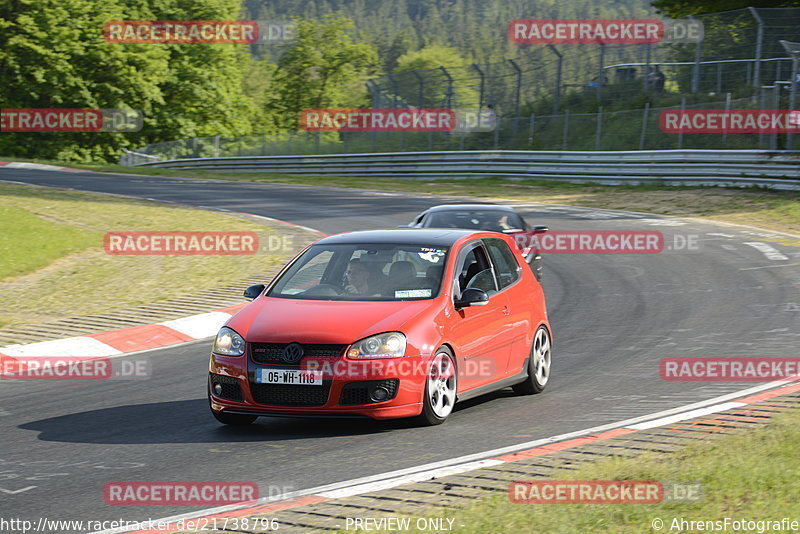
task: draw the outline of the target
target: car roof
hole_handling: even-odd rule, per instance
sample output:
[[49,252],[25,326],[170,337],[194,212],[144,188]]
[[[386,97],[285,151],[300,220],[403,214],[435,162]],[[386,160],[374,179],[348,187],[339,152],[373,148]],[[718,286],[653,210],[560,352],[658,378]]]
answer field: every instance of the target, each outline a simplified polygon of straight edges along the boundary
[[440,246],[451,246],[461,238],[475,234],[485,233],[486,232],[466,229],[387,229],[385,230],[357,231],[334,235],[321,239],[316,244],[406,244]]
[[459,211],[507,211],[514,212],[514,210],[511,206],[495,204],[452,204],[448,205],[439,205],[428,208],[425,212]]

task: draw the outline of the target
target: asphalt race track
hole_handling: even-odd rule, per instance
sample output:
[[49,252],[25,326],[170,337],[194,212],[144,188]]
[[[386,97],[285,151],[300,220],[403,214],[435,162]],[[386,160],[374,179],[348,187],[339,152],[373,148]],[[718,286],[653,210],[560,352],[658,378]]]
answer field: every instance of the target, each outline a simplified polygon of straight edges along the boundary
[[[0,382],[0,507],[9,515],[23,519],[148,519],[190,512],[191,506],[106,506],[101,492],[105,482],[139,480],[256,481],[264,495],[279,488],[297,490],[418,465],[555,435],[686,405],[758,384],[721,382],[670,382],[659,379],[658,364],[663,357],[767,357],[796,356],[800,340],[798,297],[800,282],[800,249],[773,244],[787,259],[771,259],[748,243],[760,240],[757,231],[601,210],[532,206],[519,209],[531,224],[546,224],[555,230],[662,230],[671,244],[672,234],[698,235],[702,250],[691,253],[671,251],[655,255],[546,255],[544,282],[555,340],[552,378],[544,395],[517,398],[510,389],[461,404],[443,427],[417,428],[402,421],[321,420],[262,418],[250,428],[224,428],[211,417],[206,399],[206,376],[210,340],[129,356],[152,361],[153,377],[144,381]],[[402,225],[423,208],[449,199],[343,189],[87,173],[0,169],[0,180],[130,195],[274,217],[331,233]]]

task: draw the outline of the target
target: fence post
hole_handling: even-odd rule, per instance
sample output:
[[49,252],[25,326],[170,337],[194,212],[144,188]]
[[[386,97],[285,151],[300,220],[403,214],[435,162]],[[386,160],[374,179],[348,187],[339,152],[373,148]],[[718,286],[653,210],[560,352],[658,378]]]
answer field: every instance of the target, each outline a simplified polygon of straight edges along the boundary
[[476,63],[473,63],[472,66],[478,73],[480,77],[479,107],[479,112],[482,110],[484,101],[485,91],[485,77],[484,73]]
[[[691,86],[691,92],[695,93],[699,92],[700,76],[700,62],[702,58],[702,44],[703,40],[699,39],[696,46],[695,59],[692,71]],[[696,20],[693,16],[689,15],[688,18],[694,22],[696,22]]]
[[648,125],[650,108],[650,104],[651,103],[647,102],[643,111],[642,124],[640,135],[639,146],[639,150],[644,150],[646,137],[646,133]]
[[321,132],[315,132],[315,150],[316,154],[320,154],[320,142]]
[[649,92],[650,87],[649,78],[650,67],[651,59],[651,44],[646,42],[645,47],[645,63],[644,68],[642,74],[642,78],[643,88],[644,92]]
[[[508,60],[516,71],[515,103],[514,112],[514,116],[518,117],[520,113],[521,84],[522,72],[521,68],[518,65],[513,59],[508,59]],[[516,133],[516,127],[513,127],[514,133]]]
[[535,128],[535,113],[532,113],[530,117],[529,132],[529,136],[528,140],[530,145],[534,144],[533,143]]
[[602,131],[602,122],[603,108],[601,105],[598,109],[596,116],[596,121],[595,144],[595,150],[598,151],[600,150]]
[[[793,55],[793,65],[791,78],[790,95],[790,100],[788,109],[796,113],[797,95],[799,82],[798,75],[800,72],[800,57]],[[793,150],[793,140],[794,134],[791,129],[787,132],[786,139],[786,150]]]
[[558,115],[560,108],[561,96],[562,78],[563,56],[552,44],[547,44],[547,46],[558,58],[557,63],[556,76],[555,93],[553,111],[553,115]]
[[[792,111],[796,111],[798,86],[800,82],[798,78],[800,74],[800,43],[781,40],[780,43],[792,59],[792,67],[790,81],[790,96],[788,109]],[[790,129],[786,136],[786,150],[792,150],[794,134]],[[776,106],[772,109],[778,109],[780,99],[776,96]]]
[[220,157],[220,136],[218,135],[214,137],[213,147],[214,145],[214,153],[216,158]]
[[568,150],[568,135],[569,125],[570,111],[567,109],[564,114],[564,121],[562,131],[562,150]]
[[[725,107],[726,115],[727,115],[731,108],[731,98],[732,96],[730,92],[726,93]],[[723,131],[722,140],[724,149],[728,147],[728,135],[727,131]]]
[[496,151],[499,147],[499,138],[502,121],[501,117],[497,117],[496,120],[494,132],[494,148]]
[[421,108],[425,108],[424,99],[424,81],[423,79],[417,70],[410,71],[414,74],[418,81],[418,97],[417,106]]
[[755,58],[753,78],[753,87],[760,87],[762,52],[763,54],[764,23],[757,10],[752,6],[748,8],[758,24]]
[[387,75],[392,84],[393,90],[392,109],[397,109],[398,105],[399,95],[399,90],[397,82],[393,74],[390,73]]
[[597,101],[602,103],[603,95],[604,80],[605,76],[604,68],[605,54],[605,43],[599,43],[600,49],[599,64],[598,68],[597,85]]
[[[766,87],[761,86],[759,93],[759,109],[766,109],[766,98],[765,91]],[[759,149],[765,149],[765,134],[763,130],[764,129],[760,129],[759,134]]]
[[[678,136],[678,149],[683,149],[683,144],[684,136],[683,131],[679,131]],[[681,101],[680,108],[682,112],[685,111],[686,105],[686,98],[682,96]]]
[[447,105],[442,107],[452,108],[453,86],[453,80],[451,76],[447,70],[443,65],[438,68],[444,73],[448,80],[448,88],[446,96]]
[[[774,109],[778,109],[780,105],[780,86],[776,84],[773,87],[773,102],[771,108]],[[771,135],[770,144],[770,150],[776,150],[778,143],[778,133],[774,131]]]

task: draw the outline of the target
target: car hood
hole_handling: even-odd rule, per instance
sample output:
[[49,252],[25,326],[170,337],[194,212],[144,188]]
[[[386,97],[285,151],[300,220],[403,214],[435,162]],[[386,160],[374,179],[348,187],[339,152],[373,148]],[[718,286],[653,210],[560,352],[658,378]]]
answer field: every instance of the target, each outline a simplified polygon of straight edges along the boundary
[[235,330],[249,342],[263,342],[286,343],[292,342],[313,343],[349,344],[368,336],[386,331],[403,331],[413,319],[437,306],[438,299],[415,301],[372,301],[366,302],[301,300],[265,297],[261,296],[235,315],[227,322],[227,326]]

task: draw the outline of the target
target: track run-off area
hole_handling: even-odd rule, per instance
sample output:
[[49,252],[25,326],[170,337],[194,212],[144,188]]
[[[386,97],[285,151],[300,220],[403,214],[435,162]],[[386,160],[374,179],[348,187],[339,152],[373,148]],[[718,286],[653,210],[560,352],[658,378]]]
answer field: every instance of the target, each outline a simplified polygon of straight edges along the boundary
[[[251,427],[229,428],[219,425],[208,411],[206,384],[210,339],[123,357],[149,360],[153,375],[146,381],[0,381],[0,449],[0,506],[21,519],[141,520],[192,513],[202,506],[108,506],[103,499],[103,485],[111,481],[253,481],[263,494],[304,490],[484,453],[708,401],[758,385],[752,382],[666,381],[658,373],[663,358],[694,357],[797,357],[800,333],[800,238],[775,243],[776,232],[638,213],[527,203],[517,208],[530,224],[546,224],[553,230],[659,230],[668,248],[659,254],[556,254],[544,256],[544,287],[554,334],[552,379],[543,395],[518,397],[509,389],[459,404],[445,425],[421,429],[403,421],[261,418]],[[120,194],[206,209],[234,211],[274,218],[329,233],[394,227],[408,222],[427,206],[464,200],[460,199],[363,190],[68,171],[0,168],[0,180],[102,193]],[[675,250],[690,237],[700,245],[696,250]]]

